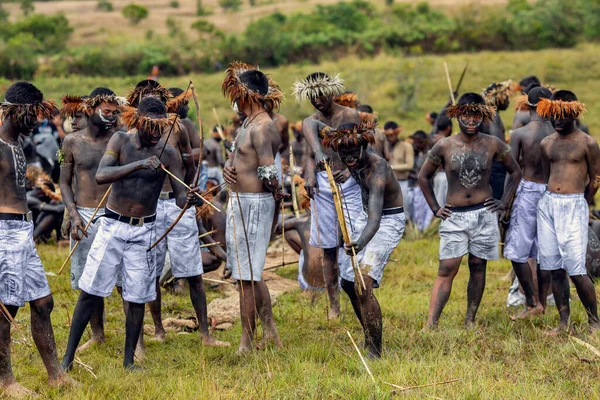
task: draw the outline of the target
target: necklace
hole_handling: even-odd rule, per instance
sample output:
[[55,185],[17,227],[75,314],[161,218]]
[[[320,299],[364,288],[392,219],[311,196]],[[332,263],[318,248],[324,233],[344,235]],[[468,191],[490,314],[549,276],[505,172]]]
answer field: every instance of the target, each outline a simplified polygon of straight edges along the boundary
[[244,121],[243,126],[245,130],[259,115],[260,115],[264,113],[268,113],[267,112],[266,110],[258,113],[248,121]]

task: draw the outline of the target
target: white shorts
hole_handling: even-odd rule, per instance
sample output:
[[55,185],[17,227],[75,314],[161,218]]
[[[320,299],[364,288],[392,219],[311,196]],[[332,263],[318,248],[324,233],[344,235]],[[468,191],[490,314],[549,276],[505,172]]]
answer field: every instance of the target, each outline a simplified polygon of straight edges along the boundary
[[537,217],[537,224],[540,266],[541,270],[553,270],[564,269],[571,276],[587,275],[586,262],[588,236],[589,208],[583,194],[560,194],[546,191],[542,196],[538,204]]
[[506,233],[504,249],[504,257],[512,262],[523,263],[527,262],[528,258],[538,259],[537,218],[537,209],[539,200],[545,191],[547,185],[533,182],[521,179],[514,199],[510,217],[510,223]]
[[155,249],[148,251],[156,238],[155,222],[146,223],[141,226],[136,226],[104,217],[98,220],[98,232],[90,250],[82,276],[79,281],[79,286],[82,291],[97,296],[108,297],[116,283],[118,275],[122,276],[122,296],[125,301],[141,304],[156,300],[156,253]]
[[465,211],[459,210],[454,210],[450,216],[446,220],[442,220],[439,229],[440,242],[439,255],[439,260],[451,259],[461,257],[468,253],[485,260],[497,260],[499,257],[499,244],[500,236],[497,217],[497,213],[491,213],[481,204],[481,208]]
[[278,180],[280,185],[282,184],[283,180],[283,170],[282,157],[280,152],[277,152],[275,156],[274,163],[277,167],[278,171]]
[[24,306],[25,302],[29,302],[43,298],[51,294],[47,279],[33,240],[33,231],[34,227],[32,222],[0,220],[0,299],[4,305],[20,307]]
[[213,166],[211,167],[207,167],[207,178],[210,179],[217,181],[219,185],[223,183],[224,181],[222,168],[218,166]]
[[[340,232],[339,225],[330,185],[325,170],[317,173],[318,194],[316,193],[313,200],[311,200],[311,228],[309,244],[314,247],[327,249],[339,247],[340,241]],[[363,211],[361,189],[357,182],[350,176],[341,186],[344,201],[343,205],[344,209],[344,215],[347,227],[350,233],[356,228],[353,225],[354,221]],[[318,213],[318,222],[316,216]]]
[[[404,213],[383,215],[377,232],[364,248],[357,255],[357,262],[362,274],[370,276],[375,281],[373,287],[378,289],[382,279],[385,267],[393,250],[397,247],[403,235],[406,221]],[[343,264],[340,268],[340,276],[345,280],[354,282],[355,278],[350,257],[346,257]],[[359,238],[367,222],[368,215],[364,212],[357,221],[359,226],[356,232],[353,233],[352,238],[354,242]]]
[[[247,281],[261,281],[267,252],[270,240],[272,225],[276,206],[272,193],[238,193],[247,233],[247,242],[243,226],[236,193],[231,191],[227,211],[226,240],[227,248],[227,268],[231,269],[233,279]],[[252,266],[252,272],[250,268],[250,262]]]
[[[70,275],[71,287],[75,290],[79,290],[79,286],[78,283],[86,263],[87,257],[97,232],[98,228],[98,220],[94,223],[90,224],[87,231],[87,237],[83,236],[77,248],[74,252],[71,258]],[[87,208],[77,206],[77,210],[85,225],[88,223],[94,213],[95,208]],[[104,215],[104,208],[100,207],[94,218]],[[70,238],[70,247],[73,248],[77,242]]]
[[433,181],[433,185],[435,197],[440,207],[445,206],[446,202],[447,192],[448,188],[448,184],[446,172],[442,170],[443,171],[437,171],[434,176]]
[[[156,262],[157,266],[156,277],[160,277],[163,271],[167,251],[168,251],[173,275],[176,278],[186,278],[203,274],[203,269],[198,236],[198,229],[195,216],[195,207],[189,207],[182,217],[165,238],[155,247],[156,251]],[[156,227],[157,235],[162,235],[173,222],[181,212],[181,208],[178,207],[175,199],[169,199],[167,200],[158,200],[156,215]]]
[[410,214],[416,226],[419,231],[423,231],[427,229],[431,223],[434,217],[434,215],[429,206],[420,187],[416,186],[409,189],[411,195],[408,197],[411,199],[411,203],[410,207],[411,209]]

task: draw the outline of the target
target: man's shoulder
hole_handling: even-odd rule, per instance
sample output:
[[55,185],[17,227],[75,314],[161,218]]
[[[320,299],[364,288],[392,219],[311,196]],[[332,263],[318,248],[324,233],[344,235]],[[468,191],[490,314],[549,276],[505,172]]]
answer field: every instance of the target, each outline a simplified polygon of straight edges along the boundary
[[557,133],[553,133],[551,134],[550,134],[541,140],[540,145],[543,147],[550,145],[553,141],[554,143]]

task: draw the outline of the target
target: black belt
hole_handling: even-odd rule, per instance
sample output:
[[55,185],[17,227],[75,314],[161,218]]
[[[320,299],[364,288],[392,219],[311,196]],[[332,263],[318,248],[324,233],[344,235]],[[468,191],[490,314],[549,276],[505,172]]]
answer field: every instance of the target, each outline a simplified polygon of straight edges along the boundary
[[116,220],[120,222],[126,223],[130,225],[141,226],[145,223],[153,223],[156,219],[156,214],[146,217],[130,217],[119,214],[105,207],[105,214],[98,218],[104,217]]
[[32,214],[33,213],[29,212],[25,214],[11,213],[0,213],[0,220],[11,221],[20,221],[31,222],[32,220]]
[[382,215],[392,215],[404,213],[404,209],[403,206],[399,206],[401,207],[396,207],[382,210]]
[[475,204],[466,206],[456,207],[447,207],[453,212],[462,212],[473,211],[481,209],[486,207],[484,203],[485,202],[483,202]]

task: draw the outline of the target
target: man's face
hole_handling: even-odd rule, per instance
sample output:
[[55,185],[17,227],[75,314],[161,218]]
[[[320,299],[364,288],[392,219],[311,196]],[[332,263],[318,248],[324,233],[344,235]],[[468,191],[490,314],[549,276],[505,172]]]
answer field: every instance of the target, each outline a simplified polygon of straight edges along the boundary
[[84,129],[88,126],[88,123],[84,113],[82,112],[77,112],[73,117],[71,123],[71,127],[74,132]]
[[413,145],[414,149],[418,152],[424,152],[427,148],[427,140],[423,138],[413,138]]
[[558,133],[564,135],[568,134],[572,132],[576,129],[576,120],[572,117],[567,117],[563,119],[552,119],[551,121],[554,128]]
[[331,96],[326,96],[322,95],[322,96],[315,97],[311,99],[311,103],[318,111],[323,112],[329,110],[333,102],[333,97]]
[[470,114],[463,115],[458,118],[459,125],[462,132],[468,135],[474,135],[478,133],[480,129],[481,125],[483,121],[483,115],[480,113],[468,113]]
[[364,150],[362,146],[354,147],[339,147],[338,152],[341,160],[347,167],[351,169],[359,167],[364,157]]
[[[139,130],[138,132],[141,142],[144,147],[153,147],[157,145],[161,138],[162,132],[157,129],[153,131]],[[144,116],[154,119],[166,118],[166,115],[162,114],[148,114]]]
[[90,122],[96,125],[101,127],[105,130],[111,129],[116,125],[118,118],[120,114],[120,109],[116,104],[112,103],[103,103],[94,109],[94,113],[90,118]]
[[397,129],[388,129],[384,131],[384,133],[389,143],[392,145],[396,144],[398,141],[398,135],[399,133]]

